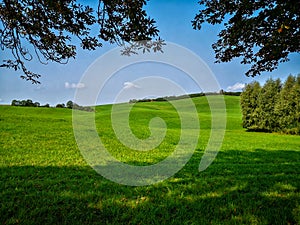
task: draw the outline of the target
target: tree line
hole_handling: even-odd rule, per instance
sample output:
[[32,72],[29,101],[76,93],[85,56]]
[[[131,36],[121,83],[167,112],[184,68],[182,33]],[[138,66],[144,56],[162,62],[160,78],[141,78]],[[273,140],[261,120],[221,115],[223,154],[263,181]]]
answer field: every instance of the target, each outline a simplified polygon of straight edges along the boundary
[[42,105],[38,102],[34,102],[30,99],[24,100],[14,100],[16,99],[12,100],[11,105],[14,106],[19,106],[34,107],[50,107],[50,105],[48,104]]
[[272,80],[274,79],[269,78],[263,86],[262,86],[256,81],[246,85],[241,95],[241,101],[242,119],[243,127],[250,131],[281,132],[291,134],[296,134],[300,135],[300,73],[297,77],[291,75],[282,83],[280,79]]
[[[16,106],[33,107],[44,107],[49,108],[50,106],[48,103],[44,105],[42,105],[38,102],[34,102],[30,99],[24,100],[17,100],[13,99],[11,104],[12,106]],[[91,107],[87,106],[81,106],[70,100],[66,104],[62,103],[56,104],[55,108],[65,108],[81,110],[91,112],[95,110]]]
[[189,98],[193,98],[205,96],[212,95],[221,95],[236,96],[240,96],[241,94],[241,92],[227,92],[222,89],[218,92],[210,92],[202,93],[204,92],[199,93],[195,93],[182,95],[176,96],[169,96],[154,98],[135,99],[131,99],[130,98],[129,103],[146,102],[159,102],[177,100]]

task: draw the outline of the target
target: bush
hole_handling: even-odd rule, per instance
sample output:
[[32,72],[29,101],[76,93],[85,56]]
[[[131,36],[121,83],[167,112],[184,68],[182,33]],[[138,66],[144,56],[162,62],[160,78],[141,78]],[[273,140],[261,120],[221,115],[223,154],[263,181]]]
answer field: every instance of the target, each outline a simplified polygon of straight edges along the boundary
[[62,104],[58,104],[57,103],[56,108],[65,108],[65,104],[63,103]]

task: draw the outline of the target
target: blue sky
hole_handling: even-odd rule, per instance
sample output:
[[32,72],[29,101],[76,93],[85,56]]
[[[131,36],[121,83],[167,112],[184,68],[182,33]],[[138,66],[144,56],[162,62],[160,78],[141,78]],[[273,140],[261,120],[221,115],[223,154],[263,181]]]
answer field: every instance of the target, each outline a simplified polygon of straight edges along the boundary
[[[192,51],[205,61],[215,75],[222,89],[227,90],[238,90],[242,84],[256,80],[262,83],[269,78],[280,78],[283,80],[290,74],[297,75],[300,71],[300,54],[292,54],[289,62],[280,65],[279,68],[271,73],[266,73],[254,78],[249,78],[244,75],[249,66],[241,65],[238,59],[228,63],[215,64],[214,53],[211,46],[217,39],[217,35],[222,27],[218,26],[204,25],[201,31],[192,30],[191,21],[197,12],[199,8],[197,1],[161,0],[150,0],[146,8],[149,15],[157,21],[157,25],[160,31],[160,35],[164,40],[178,44]],[[80,84],[81,77],[91,64],[99,57],[115,47],[114,45],[104,44],[103,47],[95,51],[84,51],[80,49],[75,60],[70,60],[67,65],[62,65],[54,63],[48,63],[48,65],[42,65],[35,61],[27,63],[28,67],[35,72],[42,73],[40,80],[41,84],[34,85],[19,78],[20,73],[2,68],[0,68],[0,104],[9,104],[14,99],[31,99],[42,104],[48,103],[52,105],[59,103],[64,103],[74,98],[74,94],[77,87],[84,88],[84,84]],[[185,85],[186,91],[190,93],[199,91],[192,84],[188,85],[189,81],[178,73],[174,72],[172,77],[177,83]],[[117,93],[120,88],[126,88],[130,87],[133,77],[128,75],[123,70],[123,74],[115,87]],[[4,51],[0,56],[0,60],[10,57],[9,53]],[[108,103],[110,98],[108,96],[102,103]],[[115,88],[112,84],[111,89]]]

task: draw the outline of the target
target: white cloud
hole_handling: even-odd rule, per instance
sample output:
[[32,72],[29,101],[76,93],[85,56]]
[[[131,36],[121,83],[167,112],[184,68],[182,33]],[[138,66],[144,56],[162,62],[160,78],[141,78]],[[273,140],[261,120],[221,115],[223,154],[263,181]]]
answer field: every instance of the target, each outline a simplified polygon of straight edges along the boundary
[[124,82],[123,87],[124,85],[123,89],[139,88],[141,88],[139,86],[134,84],[135,83],[129,82]]
[[227,91],[241,91],[245,86],[245,84],[237,82],[237,84],[236,82],[233,86],[229,86],[227,87]]
[[65,88],[68,89],[77,89],[78,87],[78,89],[86,87],[85,86],[85,84],[83,83],[73,83],[65,82]]

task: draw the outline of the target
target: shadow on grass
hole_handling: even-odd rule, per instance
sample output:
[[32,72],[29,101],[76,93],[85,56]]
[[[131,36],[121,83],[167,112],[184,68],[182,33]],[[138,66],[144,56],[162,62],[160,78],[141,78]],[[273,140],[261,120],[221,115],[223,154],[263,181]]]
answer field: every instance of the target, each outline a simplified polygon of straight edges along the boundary
[[104,179],[89,167],[54,167],[18,166],[0,168],[0,175],[1,179],[0,190],[1,213],[0,220],[1,224],[300,224],[300,152],[294,151],[271,151],[257,150],[253,152],[247,152],[232,150],[219,153],[216,160],[208,169],[201,173],[197,172],[200,154],[195,155],[184,169],[168,180],[159,184],[143,187],[130,187],[117,184]]

